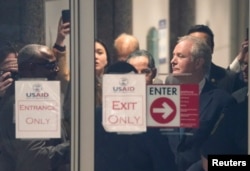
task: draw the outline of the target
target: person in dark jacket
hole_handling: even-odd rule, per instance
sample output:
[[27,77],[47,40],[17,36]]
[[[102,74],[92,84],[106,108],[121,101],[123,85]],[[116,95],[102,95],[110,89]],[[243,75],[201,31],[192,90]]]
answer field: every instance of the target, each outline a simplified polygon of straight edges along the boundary
[[[147,131],[145,133],[131,134],[122,134],[111,132],[106,132],[102,124],[102,107],[97,107],[95,113],[95,171],[164,171],[176,171],[176,167],[173,155],[170,149],[168,142],[167,137],[162,135],[161,134],[158,128],[147,128]],[[133,66],[126,62],[118,62],[111,65],[107,68],[107,73],[113,74],[137,73],[137,70]]]
[[209,155],[247,155],[248,153],[248,114],[248,60],[249,62],[248,50],[243,59],[241,65],[241,70],[243,75],[243,79],[246,84],[246,86],[238,90],[233,93],[234,98],[237,100],[237,104],[227,108],[221,113],[220,118],[221,118],[214,128],[209,137],[203,145],[201,149],[203,168],[207,171],[208,167],[207,159]]
[[210,68],[211,58],[212,54],[211,49],[204,40],[193,36],[188,35],[180,38],[177,43],[173,51],[173,57],[171,60],[171,64],[173,72],[173,75],[183,74],[187,74],[187,78],[184,76],[179,78],[180,83],[190,83],[199,85],[199,91],[200,95],[199,102],[199,128],[179,128],[179,134],[173,135],[169,135],[168,138],[171,148],[175,156],[175,160],[179,171],[198,171],[202,170],[201,160],[200,153],[200,149],[202,145],[209,135],[213,127],[217,121],[220,114],[224,107],[235,102],[232,96],[224,90],[217,88],[210,83],[207,79],[206,75]]
[[[16,138],[16,125],[15,120],[16,120],[14,108],[15,102],[15,81],[13,85],[9,87],[0,103],[0,142],[1,146],[0,163],[0,170],[17,171],[53,171],[63,167],[68,168],[70,153],[69,137],[66,133],[64,125],[61,126],[61,138],[51,139],[24,139]],[[28,44],[19,51],[18,62],[18,79],[34,79],[41,78],[49,80],[55,80],[59,68],[56,62],[56,58],[51,50],[47,46],[35,44]]]
[[[231,93],[243,87],[244,86],[244,82],[239,78],[241,78],[240,74],[228,69],[226,69],[215,64],[211,61],[211,65],[209,70],[206,76],[211,83],[219,88],[223,89],[230,93]],[[191,26],[187,33],[187,35],[189,35],[204,39],[210,47],[213,55],[214,47],[214,35],[212,31],[208,26],[204,25],[193,25],[195,26]]]

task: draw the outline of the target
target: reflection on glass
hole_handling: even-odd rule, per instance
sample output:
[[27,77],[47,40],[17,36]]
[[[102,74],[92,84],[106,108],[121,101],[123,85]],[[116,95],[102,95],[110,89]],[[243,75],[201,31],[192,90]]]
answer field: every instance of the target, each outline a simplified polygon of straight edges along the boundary
[[[147,102],[145,108],[145,117],[155,122],[148,125],[146,133],[128,135],[117,132],[107,132],[102,128],[105,117],[104,113],[108,111],[105,104],[96,108],[95,119],[95,171],[116,170],[147,170],[151,171],[162,170],[180,171],[189,170],[202,170],[202,166],[206,168],[207,156],[212,151],[207,151],[206,146],[214,148],[221,143],[220,137],[215,140],[219,144],[208,145],[214,137],[210,136],[216,123],[222,118],[222,111],[231,115],[226,106],[234,106],[230,110],[238,109],[238,105],[230,94],[239,90],[245,90],[247,85],[241,78],[235,75],[234,71],[228,71],[229,64],[235,59],[239,49],[235,48],[245,41],[245,31],[249,24],[249,16],[244,15],[249,12],[249,2],[245,1],[236,6],[237,1],[197,1],[181,2],[164,0],[157,2],[152,2],[139,0],[131,1],[132,5],[117,9],[115,8],[123,3],[106,1],[107,10],[101,10],[101,0],[96,0],[98,7],[96,13],[96,36],[108,42],[108,48],[113,49],[114,41],[119,34],[126,32],[138,38],[140,45],[140,49],[146,49],[156,56],[153,57],[156,72],[150,85],[155,94],[147,92]],[[150,67],[151,60],[146,58],[144,53],[133,58],[129,58],[128,62],[134,66],[137,71],[141,72]],[[116,112],[117,106],[110,99],[110,103],[114,105],[111,114],[121,113],[136,112],[131,110],[128,100],[131,94],[125,94],[127,98],[123,101],[116,99],[115,102],[121,102],[120,112]],[[241,134],[243,143],[238,145],[244,148],[228,147],[226,148],[234,153],[247,154],[247,126]],[[202,37],[192,34],[195,38],[187,37],[178,41],[178,37],[188,34],[189,27],[196,24],[210,26],[205,30],[193,30],[193,32],[202,32]],[[210,7],[212,2],[226,10],[218,10]],[[105,20],[106,27],[104,27],[102,18],[106,16],[112,16],[111,20]],[[223,32],[221,32],[221,21],[227,18],[223,25]],[[152,28],[156,28],[153,34],[147,35]],[[132,124],[134,122],[125,120],[124,124]],[[174,94],[179,92],[178,103]],[[172,115],[173,111],[178,111],[176,117]],[[233,40],[229,35],[238,35]],[[247,92],[243,91],[244,100]],[[212,35],[206,32],[212,30]],[[111,50],[111,55],[117,52]],[[157,105],[156,110],[152,104]],[[228,152],[221,150],[222,154]],[[240,19],[240,25],[236,24]],[[243,113],[247,113],[245,107]],[[147,71],[146,76],[151,74]],[[232,120],[228,123],[233,125]],[[202,154],[204,158],[202,165]],[[204,10],[204,6],[209,7]],[[171,115],[174,119],[169,119]],[[110,98],[107,96],[102,99]],[[146,42],[150,43],[148,47]],[[131,53],[135,55],[136,51]],[[126,22],[126,26],[122,26]],[[227,134],[223,134],[228,138]]]
[[[61,11],[68,8],[68,2],[63,2],[66,6],[59,6],[54,2],[45,2],[37,1],[23,5],[15,1],[1,3],[1,11],[9,16],[1,15],[1,23],[6,23],[0,26],[0,68],[1,72],[0,79],[0,102],[1,106],[0,113],[0,170],[19,171],[47,171],[51,170],[58,171],[63,171],[70,170],[70,109],[69,79],[68,48],[68,39],[70,31],[69,23],[63,23],[61,20]],[[53,7],[53,12],[57,11],[54,17],[50,17],[54,24],[50,25],[48,30],[44,31],[44,26],[48,19],[44,11],[52,13],[47,6]],[[50,34],[53,43],[49,43],[45,45],[45,35]],[[12,12],[8,11],[12,8]]]

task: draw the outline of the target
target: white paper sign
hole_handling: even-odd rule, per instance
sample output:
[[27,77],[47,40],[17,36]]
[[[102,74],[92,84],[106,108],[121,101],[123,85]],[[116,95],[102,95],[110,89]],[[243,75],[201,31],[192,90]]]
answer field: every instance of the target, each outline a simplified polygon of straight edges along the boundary
[[16,134],[16,138],[59,138],[61,135],[61,113],[60,90],[60,81],[28,81],[16,81],[15,86],[15,110]]
[[146,132],[146,105],[145,107],[146,101],[146,88],[145,75],[141,74],[105,74],[103,77],[103,117],[102,121],[105,130],[109,132],[116,132],[131,133]]

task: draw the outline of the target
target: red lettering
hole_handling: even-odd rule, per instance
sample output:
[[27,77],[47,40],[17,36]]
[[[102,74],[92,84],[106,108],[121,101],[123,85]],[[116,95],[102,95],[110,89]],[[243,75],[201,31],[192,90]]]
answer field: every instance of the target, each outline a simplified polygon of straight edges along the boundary
[[33,122],[33,118],[28,117],[27,119],[26,117],[26,123],[28,124],[32,124]]
[[113,101],[112,105],[113,103],[112,108],[114,110],[119,110],[118,106],[119,108],[119,101]]
[[135,104],[136,106],[137,102],[127,102],[113,101],[112,105],[112,109],[115,110],[135,110]]
[[133,125],[139,124],[140,120],[141,117],[139,116],[124,116],[110,115],[108,118],[108,122],[113,125],[115,125],[119,124],[124,125],[128,124]]
[[49,124],[49,120],[51,119],[46,118],[42,119],[44,118],[37,118],[27,117],[25,121],[27,125],[28,123],[29,125],[32,124],[39,124],[40,125]]

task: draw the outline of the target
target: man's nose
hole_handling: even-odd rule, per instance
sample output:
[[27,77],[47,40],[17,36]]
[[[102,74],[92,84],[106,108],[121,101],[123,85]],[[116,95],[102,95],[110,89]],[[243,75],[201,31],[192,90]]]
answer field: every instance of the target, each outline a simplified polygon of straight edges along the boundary
[[175,57],[172,57],[171,61],[169,62],[172,64],[176,63],[176,61]]

